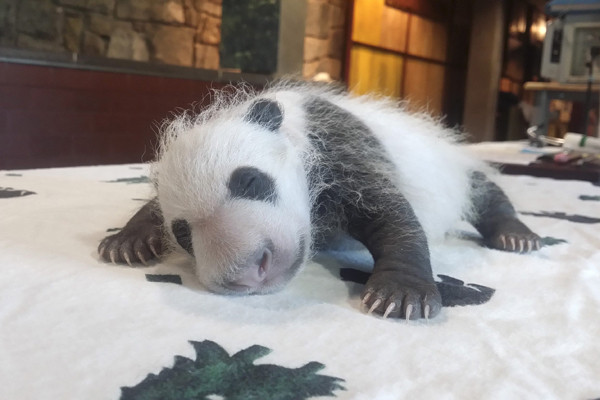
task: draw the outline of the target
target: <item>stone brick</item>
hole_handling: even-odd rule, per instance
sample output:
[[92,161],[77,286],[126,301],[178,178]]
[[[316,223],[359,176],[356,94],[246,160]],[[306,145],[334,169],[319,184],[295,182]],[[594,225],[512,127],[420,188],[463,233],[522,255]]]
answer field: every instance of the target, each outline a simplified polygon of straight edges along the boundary
[[101,36],[109,37],[112,33],[113,27],[113,18],[97,14],[91,14],[89,21],[88,28],[89,31]]
[[154,12],[157,20],[166,22],[171,23],[175,22],[176,23],[185,24],[185,16],[182,4],[180,0],[176,1],[167,1],[163,6],[157,5],[152,8],[157,11]]
[[346,7],[342,7],[335,5],[330,5],[329,28],[342,28],[345,26],[346,14]]
[[304,54],[303,59],[305,62],[309,62],[317,60],[327,55],[328,45],[328,39],[320,39],[309,37],[305,37],[304,42]]
[[342,29],[337,29],[330,32],[328,43],[327,55],[333,58],[342,59],[345,49],[345,31]]
[[116,7],[116,15],[118,18],[125,19],[150,20],[152,16],[151,9],[149,5],[146,1],[142,0],[118,0]]
[[314,78],[317,74],[324,73],[329,74],[330,78],[334,80],[341,80],[342,65],[341,61],[336,59],[328,58],[324,58],[316,61],[308,62],[303,64],[303,79],[310,79]]
[[181,24],[185,23],[185,18],[184,9],[181,0],[155,0],[151,1],[143,0],[118,0],[116,8],[116,14],[118,18],[125,19]]
[[146,43],[146,38],[141,34],[131,29],[127,29],[123,27],[116,27],[112,35],[108,47],[107,56],[110,58],[116,58],[133,60],[138,61],[149,61],[149,56],[148,47]]
[[219,19],[222,15],[222,6],[220,3],[212,2],[208,0],[194,0],[194,6],[197,11],[202,13],[206,13],[212,16],[219,17]]
[[313,0],[309,0],[307,8],[306,26],[305,31],[306,36],[321,38],[323,39],[327,37],[329,29],[329,22],[331,5],[322,1]]
[[61,46],[54,40],[41,39],[37,37],[33,37],[26,34],[18,34],[17,39],[17,47],[22,48],[34,50],[46,51],[59,52],[64,52],[64,48]]
[[112,15],[115,5],[115,0],[88,0],[87,5],[88,9],[99,12]]
[[[34,38],[49,40],[54,39],[58,37],[57,26],[59,19],[56,6],[52,2],[52,0],[23,0],[20,5],[17,16],[17,29],[20,33],[24,33]],[[29,39],[22,39],[27,41]]]
[[87,55],[104,56],[106,55],[106,41],[99,35],[89,31],[85,31],[84,36],[82,49],[82,53]]
[[81,42],[83,25],[83,20],[82,16],[66,16],[63,31],[63,38],[64,44],[67,50],[71,52],[79,52],[80,42]]
[[110,14],[113,12],[115,4],[115,0],[59,0],[59,4],[65,6],[76,7],[76,8],[94,11],[106,14]]
[[201,14],[199,19],[198,28],[196,36],[196,42],[200,42],[200,43],[216,45],[220,44],[221,38],[221,19],[205,14]]
[[198,13],[194,6],[193,1],[194,0],[183,0],[183,4],[185,20],[185,25],[190,26],[196,27],[198,24],[199,16],[198,18]]
[[86,8],[88,0],[59,0],[59,5],[80,8]]
[[58,2],[61,6],[65,6],[81,8],[85,8],[87,5],[87,0],[59,0]]
[[303,78],[309,80],[313,78],[317,73],[317,72],[320,62],[317,60],[318,61],[306,62],[303,65]]
[[169,64],[184,66],[192,66],[194,61],[194,36],[195,32],[193,28],[164,26],[165,25],[156,25],[151,34],[151,41],[154,52],[152,58],[157,61]]
[[[134,31],[139,32],[145,32],[146,30],[146,28],[149,24],[146,22],[142,21],[138,21],[134,20],[134,21],[127,22],[132,25]],[[117,23],[119,22],[117,21],[116,21]]]
[[341,79],[341,73],[342,65],[341,60],[330,58],[323,58],[319,63],[317,68],[317,72],[328,72],[332,79],[337,80]]
[[195,56],[194,67],[198,68],[209,69],[215,70],[219,68],[220,59],[219,58],[219,49],[217,46],[201,44],[197,43],[195,46]]
[[0,44],[13,45],[16,38],[16,20],[17,0],[6,0],[0,3]]

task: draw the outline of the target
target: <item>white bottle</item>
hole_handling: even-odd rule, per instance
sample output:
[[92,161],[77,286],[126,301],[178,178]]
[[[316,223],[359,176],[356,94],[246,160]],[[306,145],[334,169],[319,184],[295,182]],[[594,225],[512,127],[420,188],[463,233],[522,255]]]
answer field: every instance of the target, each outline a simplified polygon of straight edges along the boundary
[[595,137],[585,136],[581,134],[573,133],[570,132],[565,134],[564,139],[563,148],[570,150],[593,153],[600,153],[600,139]]

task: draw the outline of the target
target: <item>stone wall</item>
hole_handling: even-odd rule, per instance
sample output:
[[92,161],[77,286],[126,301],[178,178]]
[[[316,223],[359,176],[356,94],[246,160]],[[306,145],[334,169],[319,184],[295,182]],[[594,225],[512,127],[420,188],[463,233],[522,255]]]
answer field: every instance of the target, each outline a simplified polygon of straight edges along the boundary
[[348,0],[307,0],[307,15],[304,46],[303,77],[310,80],[320,73],[327,73],[332,79],[337,80],[341,79],[345,49],[346,20]]
[[8,0],[1,0],[0,5],[0,45],[25,49],[75,53],[105,57],[210,69],[219,69],[219,46],[221,39],[220,27],[222,11],[221,0]]

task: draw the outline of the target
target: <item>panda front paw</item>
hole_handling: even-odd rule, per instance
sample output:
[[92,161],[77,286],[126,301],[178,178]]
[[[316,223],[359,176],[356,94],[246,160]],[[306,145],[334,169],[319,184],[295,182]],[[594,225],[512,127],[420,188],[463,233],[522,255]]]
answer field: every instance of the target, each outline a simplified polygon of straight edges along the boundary
[[116,264],[127,264],[131,266],[136,263],[141,263],[148,266],[147,261],[160,257],[163,252],[163,246],[160,231],[155,229],[141,232],[136,230],[131,230],[126,228],[122,231],[104,238],[101,242],[98,248],[98,252],[101,258],[105,261],[109,261]]
[[382,271],[373,273],[366,284],[361,301],[367,308],[369,313],[376,313],[384,317],[401,318],[413,320],[423,318],[428,319],[434,317],[440,312],[442,305],[441,296],[433,280],[430,282],[418,277],[407,276],[397,271]]

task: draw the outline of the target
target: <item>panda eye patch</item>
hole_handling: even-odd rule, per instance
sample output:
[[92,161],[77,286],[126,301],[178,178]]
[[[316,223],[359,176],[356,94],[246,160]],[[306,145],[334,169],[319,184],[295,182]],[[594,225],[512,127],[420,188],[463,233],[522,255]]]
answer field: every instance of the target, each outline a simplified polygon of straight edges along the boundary
[[230,195],[235,198],[264,201],[275,202],[276,196],[275,182],[270,176],[256,168],[252,167],[239,167],[232,172],[228,185]]
[[171,224],[171,228],[174,235],[179,245],[191,255],[194,255],[191,236],[191,232],[189,224],[186,220],[182,219],[176,219]]

